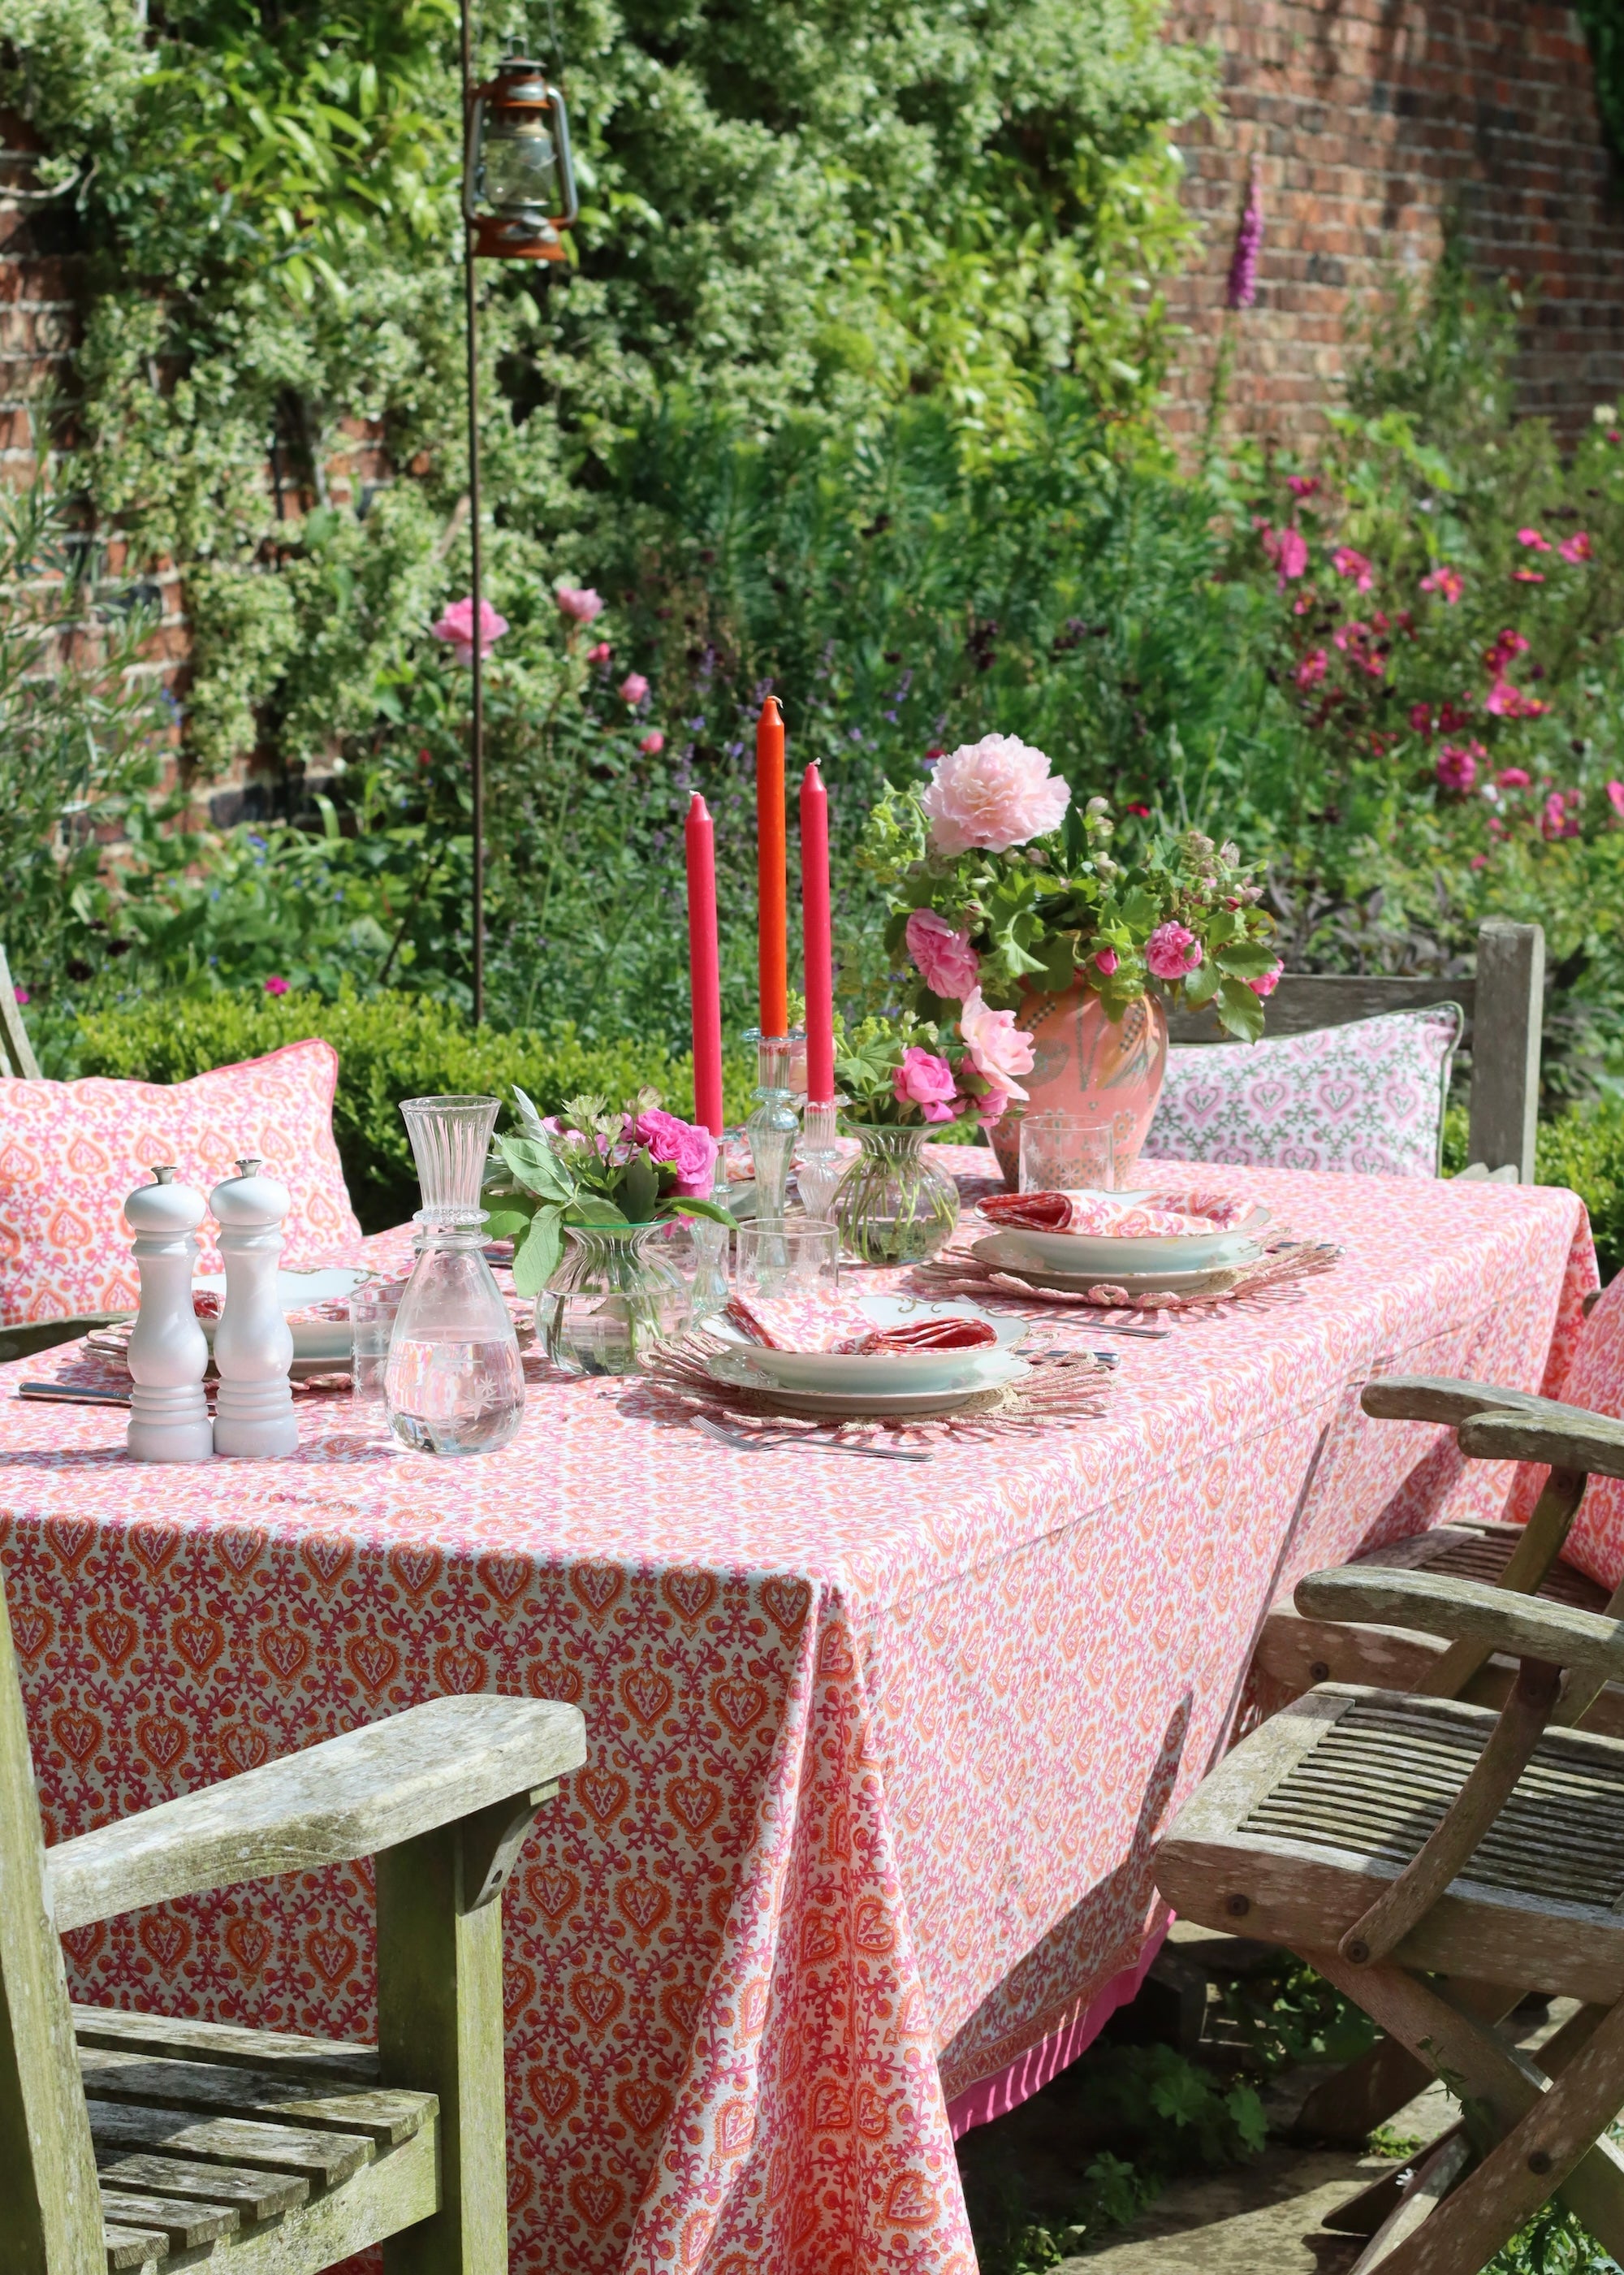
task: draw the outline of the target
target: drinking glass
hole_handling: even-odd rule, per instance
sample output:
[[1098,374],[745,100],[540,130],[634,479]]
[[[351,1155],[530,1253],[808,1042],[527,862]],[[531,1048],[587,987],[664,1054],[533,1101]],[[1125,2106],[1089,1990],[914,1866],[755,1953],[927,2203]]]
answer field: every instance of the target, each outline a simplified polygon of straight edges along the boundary
[[407,1282],[365,1284],[353,1291],[348,1300],[351,1338],[351,1399],[356,1405],[375,1410],[377,1418],[383,1419],[386,1366],[395,1321]]
[[1064,1192],[1083,1190],[1107,1191],[1116,1190],[1112,1126],[1064,1112],[1046,1110],[1024,1115],[1020,1122],[1018,1183],[1020,1191]]
[[835,1224],[807,1216],[782,1219],[758,1219],[740,1224],[736,1237],[735,1290],[739,1298],[828,1296],[838,1290],[840,1235]]

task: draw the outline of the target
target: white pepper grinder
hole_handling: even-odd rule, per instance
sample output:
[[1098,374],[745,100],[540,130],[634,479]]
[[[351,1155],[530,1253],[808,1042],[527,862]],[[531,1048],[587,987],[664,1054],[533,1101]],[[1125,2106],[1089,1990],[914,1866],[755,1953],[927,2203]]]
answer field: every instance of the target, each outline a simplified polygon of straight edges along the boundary
[[126,1353],[132,1388],[125,1449],[132,1459],[150,1462],[191,1462],[209,1458],[215,1449],[203,1386],[208,1358],[207,1338],[194,1314],[191,1280],[199,1243],[194,1236],[206,1209],[202,1193],[177,1183],[172,1164],[154,1168],[154,1183],[131,1192],[124,1205],[140,1278],[140,1307]]
[[284,1244],[280,1228],[291,1203],[287,1190],[273,1179],[259,1175],[260,1160],[248,1157],[238,1161],[238,1175],[215,1187],[208,1204],[221,1228],[219,1243],[225,1266],[226,1292],[213,1345],[218,1378],[213,1448],[220,1456],[279,1457],[297,1453],[298,1438],[289,1380],[294,1342],[277,1295],[277,1259]]

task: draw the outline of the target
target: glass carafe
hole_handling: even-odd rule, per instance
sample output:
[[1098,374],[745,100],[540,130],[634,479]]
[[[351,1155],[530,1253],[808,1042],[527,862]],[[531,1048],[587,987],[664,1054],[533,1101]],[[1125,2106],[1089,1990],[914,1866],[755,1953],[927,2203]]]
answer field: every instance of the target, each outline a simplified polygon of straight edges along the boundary
[[450,1456],[490,1451],[509,1442],[518,1428],[524,1408],[524,1383],[513,1322],[483,1254],[485,1213],[479,1204],[482,1175],[500,1101],[473,1095],[406,1100],[401,1106],[417,1164],[423,1206],[416,1213],[418,1257],[395,1320],[385,1377],[386,1406],[394,1436],[413,1450]]

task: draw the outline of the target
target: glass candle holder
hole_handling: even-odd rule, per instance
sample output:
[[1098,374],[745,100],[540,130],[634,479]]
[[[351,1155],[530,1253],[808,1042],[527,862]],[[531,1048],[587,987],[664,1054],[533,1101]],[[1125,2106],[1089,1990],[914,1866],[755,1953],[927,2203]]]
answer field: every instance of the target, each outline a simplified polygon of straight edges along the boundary
[[850,1101],[842,1094],[827,1102],[807,1102],[804,1109],[802,1138],[796,1160],[796,1182],[801,1199],[810,1216],[830,1221],[835,1194],[846,1164],[837,1145],[839,1110]]
[[784,1216],[790,1162],[799,1131],[798,1096],[794,1085],[794,1063],[797,1049],[805,1040],[800,1030],[773,1038],[752,1029],[744,1039],[757,1045],[759,1081],[754,1094],[759,1103],[747,1122],[754,1169],[757,1214],[775,1221]]

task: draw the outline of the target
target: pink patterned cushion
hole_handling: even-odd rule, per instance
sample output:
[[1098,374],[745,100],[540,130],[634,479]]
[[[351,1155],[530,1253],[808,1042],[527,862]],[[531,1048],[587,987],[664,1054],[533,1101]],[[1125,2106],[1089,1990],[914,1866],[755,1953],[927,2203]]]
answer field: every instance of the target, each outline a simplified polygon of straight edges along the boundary
[[[291,1194],[282,1263],[298,1266],[359,1235],[332,1134],[332,1109],[338,1062],[331,1045],[311,1038],[258,1059],[216,1069],[172,1086],[96,1077],[71,1082],[0,1080],[0,1325],[133,1307],[139,1291],[123,1210],[125,1197],[160,1163],[175,1163],[178,1180],[207,1192],[245,1154],[258,1154]],[[200,1270],[222,1269],[211,1219],[204,1219]]]
[[1152,1158],[1419,1177],[1436,1177],[1450,1064],[1462,1023],[1458,1007],[1444,1004],[1246,1045],[1175,1047],[1169,1050],[1166,1080],[1144,1150]]

